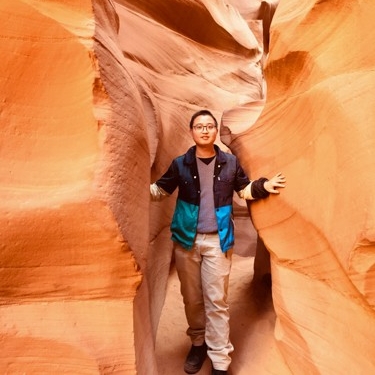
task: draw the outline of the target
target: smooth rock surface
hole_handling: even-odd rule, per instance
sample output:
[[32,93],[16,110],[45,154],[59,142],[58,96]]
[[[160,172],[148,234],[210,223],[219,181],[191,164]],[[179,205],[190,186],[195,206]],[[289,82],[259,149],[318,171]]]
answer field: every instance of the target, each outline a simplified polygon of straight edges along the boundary
[[[160,203],[149,203],[148,185],[164,172],[172,158],[184,152],[192,143],[187,126],[192,113],[203,107],[211,110],[221,123],[220,146],[235,153],[252,179],[282,171],[287,177],[287,187],[281,194],[250,205],[251,218],[271,257],[273,303],[260,316],[255,303],[242,300],[252,279],[266,271],[266,257],[257,264],[247,250],[248,237],[239,235],[240,252],[234,264],[232,306],[235,319],[232,329],[237,348],[233,358],[233,370],[247,375],[249,359],[257,374],[372,374],[375,370],[375,322],[374,195],[375,139],[373,93],[375,89],[373,31],[374,4],[369,1],[326,2],[315,0],[248,1],[168,0],[65,1],[3,0],[0,6],[1,35],[0,86],[0,222],[0,333],[1,337],[0,372],[6,374],[72,373],[77,374],[159,374],[161,347],[155,355],[155,344],[165,323],[181,316],[177,306],[167,317],[171,288],[176,288],[169,228],[175,197]],[[243,215],[246,206],[240,204],[235,213]],[[252,250],[257,242],[252,231]],[[184,358],[184,345],[178,355]]]

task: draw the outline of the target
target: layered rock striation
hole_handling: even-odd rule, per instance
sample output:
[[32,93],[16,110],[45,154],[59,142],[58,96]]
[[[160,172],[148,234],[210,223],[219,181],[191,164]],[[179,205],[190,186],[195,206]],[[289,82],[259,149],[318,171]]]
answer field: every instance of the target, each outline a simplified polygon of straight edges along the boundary
[[250,204],[251,218],[271,258],[273,302],[277,318],[274,334],[280,353],[292,374],[369,374],[374,372],[374,225],[373,170],[375,162],[372,92],[375,85],[372,19],[375,9],[371,2],[346,1],[344,5],[330,2],[289,0],[277,1],[126,1],[3,1],[0,6],[2,60],[0,72],[1,145],[0,150],[0,289],[0,332],[2,340],[0,363],[1,373],[158,374],[153,347],[173,257],[168,226],[175,202],[149,203],[148,185],[166,170],[172,158],[184,152],[192,143],[188,130],[189,117],[198,109],[209,108],[221,121],[221,147],[234,151],[252,178],[284,172],[289,183],[281,195]]
[[373,70],[375,59],[374,50],[368,47],[373,34],[371,25],[375,7],[372,3],[349,1],[339,7],[330,2],[310,1],[306,2],[282,1],[278,6],[272,26],[270,51],[265,71],[268,89],[266,106],[256,123],[246,129],[246,114],[235,109],[227,112],[228,122],[238,122],[242,127],[225,136],[250,173],[256,176],[268,170],[270,175],[281,170],[287,175],[288,185],[282,195],[267,202],[252,204],[252,218],[271,255],[273,298],[277,319],[275,334],[279,347],[293,374],[340,374],[373,373],[375,368],[375,348],[372,342],[374,334],[374,261],[374,179],[371,174],[375,163],[375,140],[372,95],[375,83]]

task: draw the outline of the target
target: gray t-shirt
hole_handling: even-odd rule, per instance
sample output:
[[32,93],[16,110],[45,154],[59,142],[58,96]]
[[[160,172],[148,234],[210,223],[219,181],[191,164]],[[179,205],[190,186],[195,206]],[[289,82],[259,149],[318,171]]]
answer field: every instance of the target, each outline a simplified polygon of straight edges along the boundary
[[200,206],[199,210],[197,232],[200,233],[209,233],[216,232],[218,229],[216,217],[215,213],[214,200],[213,188],[214,176],[214,170],[216,157],[215,157],[207,164],[199,158],[197,158],[197,164],[199,176],[200,184]]

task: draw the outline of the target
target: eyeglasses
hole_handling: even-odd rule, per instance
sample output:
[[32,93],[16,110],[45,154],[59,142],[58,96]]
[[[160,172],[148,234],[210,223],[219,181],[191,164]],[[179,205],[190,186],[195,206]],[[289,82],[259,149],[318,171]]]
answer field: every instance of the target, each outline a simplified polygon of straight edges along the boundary
[[204,125],[198,124],[200,125],[195,125],[193,126],[194,130],[199,131],[197,132],[202,132],[204,129],[205,127],[208,132],[214,131],[213,130],[217,127],[213,124]]

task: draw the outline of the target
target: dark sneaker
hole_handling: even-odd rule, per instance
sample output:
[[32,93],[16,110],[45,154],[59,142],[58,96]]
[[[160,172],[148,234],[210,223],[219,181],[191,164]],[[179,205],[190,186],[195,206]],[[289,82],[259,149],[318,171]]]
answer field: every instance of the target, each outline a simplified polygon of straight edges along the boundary
[[205,342],[204,344],[200,346],[194,346],[193,344],[186,358],[184,366],[184,371],[188,374],[194,374],[198,372],[201,368],[207,356],[207,346]]
[[212,369],[212,375],[227,375],[228,373],[228,371],[222,370],[220,370]]

